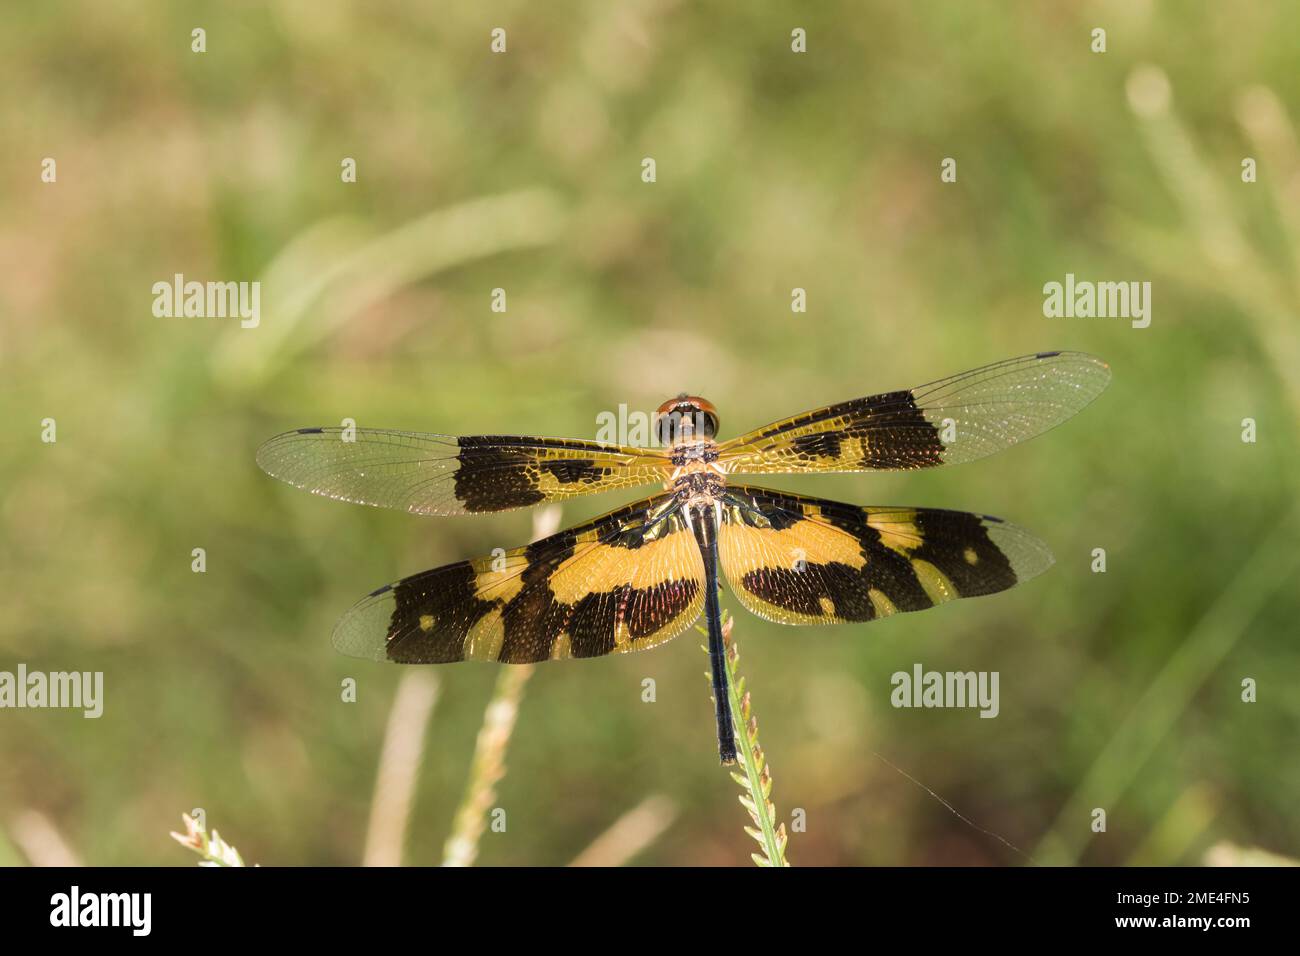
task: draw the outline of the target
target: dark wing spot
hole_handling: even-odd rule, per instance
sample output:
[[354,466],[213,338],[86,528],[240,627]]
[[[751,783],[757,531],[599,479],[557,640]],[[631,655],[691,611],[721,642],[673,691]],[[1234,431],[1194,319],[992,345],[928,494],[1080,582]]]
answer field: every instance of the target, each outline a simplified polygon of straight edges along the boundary
[[868,564],[864,571],[867,588],[879,589],[898,610],[906,612],[926,609],[935,606],[933,601],[922,586],[914,568],[908,559],[891,549],[878,543],[866,550]]
[[866,439],[866,450],[860,464],[869,469],[904,469],[942,465],[943,446],[937,428],[926,419],[916,404],[912,391],[897,391],[861,401],[854,416],[855,422],[845,429],[845,434]]
[[654,585],[648,588],[634,590],[630,597],[631,612],[626,620],[632,639],[643,638],[658,631],[683,612],[695,598],[699,589],[699,582],[695,580],[671,580]]
[[[992,541],[978,516],[959,512],[917,511],[916,525],[922,537],[922,544],[911,556],[930,562],[948,577],[961,597],[979,596],[999,592],[1015,585],[1017,579],[1008,559]],[[964,559],[966,548],[972,549],[978,558],[974,566]]]
[[587,594],[573,606],[567,629],[570,636],[570,648],[572,656],[576,658],[600,656],[611,653],[615,646],[615,630],[619,605],[630,587],[622,586],[612,591]]
[[525,547],[524,555],[527,565],[523,573],[524,584],[545,580],[558,565],[574,556],[576,541],[576,530],[566,529],[550,537],[532,543]]
[[[866,566],[857,573],[859,577],[855,583],[869,603],[868,589],[880,590],[900,612],[925,609],[933,606],[933,602],[925,592],[908,558],[881,543],[881,534],[867,523],[867,515],[858,507],[836,502],[818,501],[823,520],[856,538],[866,559]],[[839,596],[831,594],[838,610],[843,601],[846,609],[840,610],[841,616],[847,616],[847,609],[859,606],[859,602],[847,595]]]
[[791,442],[791,446],[795,453],[802,457],[813,458],[837,459],[841,454],[842,432],[825,432],[805,435],[794,438]]
[[518,452],[504,450],[482,439],[471,437],[463,437],[457,440],[461,449],[457,456],[458,464],[454,477],[455,494],[468,512],[489,512],[531,505],[544,500],[544,495],[538,489],[536,463]]
[[[570,614],[570,606],[557,601],[549,588],[542,586],[530,586],[526,584],[520,594],[506,605],[503,614],[504,639],[497,659],[504,663],[523,663],[548,660],[557,637],[564,629]],[[545,568],[541,578],[546,576]]]
[[610,474],[611,469],[595,465],[591,460],[579,459],[544,461],[540,463],[540,469],[554,476],[562,484],[584,483],[592,483]]
[[[471,627],[496,606],[496,602],[480,600],[477,596],[475,571],[469,562],[460,562],[400,581],[393,590],[395,605],[389,625],[388,659],[402,663],[444,663],[462,660],[465,639]],[[426,634],[419,626],[420,618],[430,614],[437,626]],[[403,635],[400,640],[392,640],[398,634]]]
[[742,579],[743,587],[755,596],[773,605],[807,616],[827,616],[821,600],[827,599],[833,604],[835,616],[848,621],[871,621],[876,615],[858,571],[840,562],[810,563],[801,570],[778,567],[768,567],[749,572]]

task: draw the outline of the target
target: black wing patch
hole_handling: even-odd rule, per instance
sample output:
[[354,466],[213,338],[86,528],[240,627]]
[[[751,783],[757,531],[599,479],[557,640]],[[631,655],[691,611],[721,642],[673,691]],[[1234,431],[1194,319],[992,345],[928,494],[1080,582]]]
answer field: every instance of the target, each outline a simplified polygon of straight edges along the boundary
[[1078,352],[1046,352],[1003,361],[912,389],[851,400],[776,422],[720,445],[717,459],[729,474],[787,473],[917,469],[976,460],[1047,431],[1080,411],[1104,389],[1110,380],[1110,368],[1098,358]]
[[1046,546],[1032,535],[999,519],[962,512],[921,508],[863,507],[744,486],[728,489],[719,539],[719,559],[731,587],[746,608],[764,618],[786,624],[812,624],[868,621],[898,612],[921,610],[950,600],[996,593],[1047,570],[1053,560]]
[[672,466],[665,456],[655,451],[579,440],[505,436],[449,436],[377,429],[304,428],[274,437],[259,448],[256,461],[268,474],[312,493],[346,501],[431,515],[453,515],[502,511],[664,480]]
[[523,663],[631,652],[657,646],[689,627],[702,612],[704,571],[699,551],[675,501],[663,496],[636,503],[524,547],[475,560],[459,562],[418,574],[375,591],[349,611],[334,630],[334,645],[347,655],[406,663],[444,663],[465,660]]

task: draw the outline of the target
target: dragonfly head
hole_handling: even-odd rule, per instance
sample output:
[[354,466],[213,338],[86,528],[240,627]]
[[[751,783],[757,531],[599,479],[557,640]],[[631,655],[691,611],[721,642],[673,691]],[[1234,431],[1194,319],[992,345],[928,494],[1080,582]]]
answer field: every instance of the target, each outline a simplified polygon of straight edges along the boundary
[[707,399],[683,394],[662,404],[657,411],[655,418],[656,435],[662,445],[670,446],[685,440],[696,439],[712,439],[718,431],[719,421],[717,410]]

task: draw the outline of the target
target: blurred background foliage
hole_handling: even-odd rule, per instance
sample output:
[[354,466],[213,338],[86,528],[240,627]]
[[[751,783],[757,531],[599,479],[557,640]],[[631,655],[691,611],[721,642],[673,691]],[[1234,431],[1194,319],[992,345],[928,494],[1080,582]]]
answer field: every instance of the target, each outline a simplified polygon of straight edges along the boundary
[[[1040,862],[1196,863],[1218,843],[1300,854],[1296,504],[1300,276],[1299,7],[1292,3],[731,4],[631,3],[104,3],[57,1],[9,8],[0,41],[0,271],[4,617],[0,619],[0,669],[103,670],[107,704],[99,721],[60,711],[0,711],[0,860],[189,864],[165,833],[198,806],[251,863],[348,864],[361,861],[379,754],[401,669],[338,657],[327,642],[336,617],[379,582],[528,539],[528,515],[429,520],[320,500],[273,482],[253,464],[259,442],[290,427],[340,422],[444,432],[594,436],[599,411],[646,410],[683,389],[716,402],[726,436],[824,402],[906,386],[1023,352],[1074,347],[1104,356],[1115,369],[1111,390],[1068,426],[992,460],[934,473],[772,481],[779,486],[860,503],[944,506],[1001,514],[1046,538],[1059,558],[1052,573],[1015,592],[862,627],[788,630],[740,613],[736,629],[782,816],[807,813],[787,852],[795,864],[1015,864],[1025,859],[954,816],[877,753]],[[654,864],[746,864],[750,848],[735,787],[717,767],[704,657],[693,634],[649,654],[538,669],[524,689],[496,803],[508,811],[508,831],[482,836],[481,864],[563,864],[648,798],[667,825],[633,861]],[[497,669],[469,664],[441,670],[410,810],[405,861],[440,862]],[[913,666],[1001,672],[1001,716],[890,708],[890,674]],[[264,282],[260,328],[218,318],[155,319],[150,286],[173,276]],[[1153,282],[1153,322],[1044,318],[1042,285],[1065,277]],[[630,492],[564,508],[566,525],[634,498]],[[489,53],[489,30],[507,28],[508,53]],[[808,289],[808,313],[791,314],[791,288]],[[1259,703],[1240,702],[1242,678],[1258,680]],[[808,53],[790,52],[792,28],[807,29]],[[1245,156],[1259,160],[1259,182],[1240,181]],[[1090,832],[1092,807],[1107,809],[1107,833]],[[492,288],[507,289],[508,312],[489,311]],[[357,159],[358,182],[340,182],[342,158]],[[39,441],[43,418],[57,419],[57,444]],[[207,53],[190,52],[192,28],[207,29]],[[1092,28],[1107,29],[1107,53],[1090,52]],[[958,159],[958,182],[939,182],[946,156]],[[45,156],[57,159],[57,184],[39,181]],[[1257,419],[1258,443],[1241,442],[1242,418]],[[207,573],[190,572],[194,547],[207,549]],[[657,183],[640,181],[644,156],[657,160]],[[1088,569],[1096,547],[1109,553],[1105,575]],[[345,677],[358,680],[357,703],[339,699]],[[657,681],[657,703],[640,700],[645,677]]]

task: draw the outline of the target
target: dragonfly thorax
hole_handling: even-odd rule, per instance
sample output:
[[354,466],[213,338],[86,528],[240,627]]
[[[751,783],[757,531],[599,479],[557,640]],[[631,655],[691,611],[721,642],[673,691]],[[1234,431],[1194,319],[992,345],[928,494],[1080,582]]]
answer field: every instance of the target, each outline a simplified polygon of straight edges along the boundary
[[710,507],[724,495],[726,485],[725,478],[713,469],[686,471],[680,469],[672,483],[671,490],[674,497],[690,510],[705,506]]

